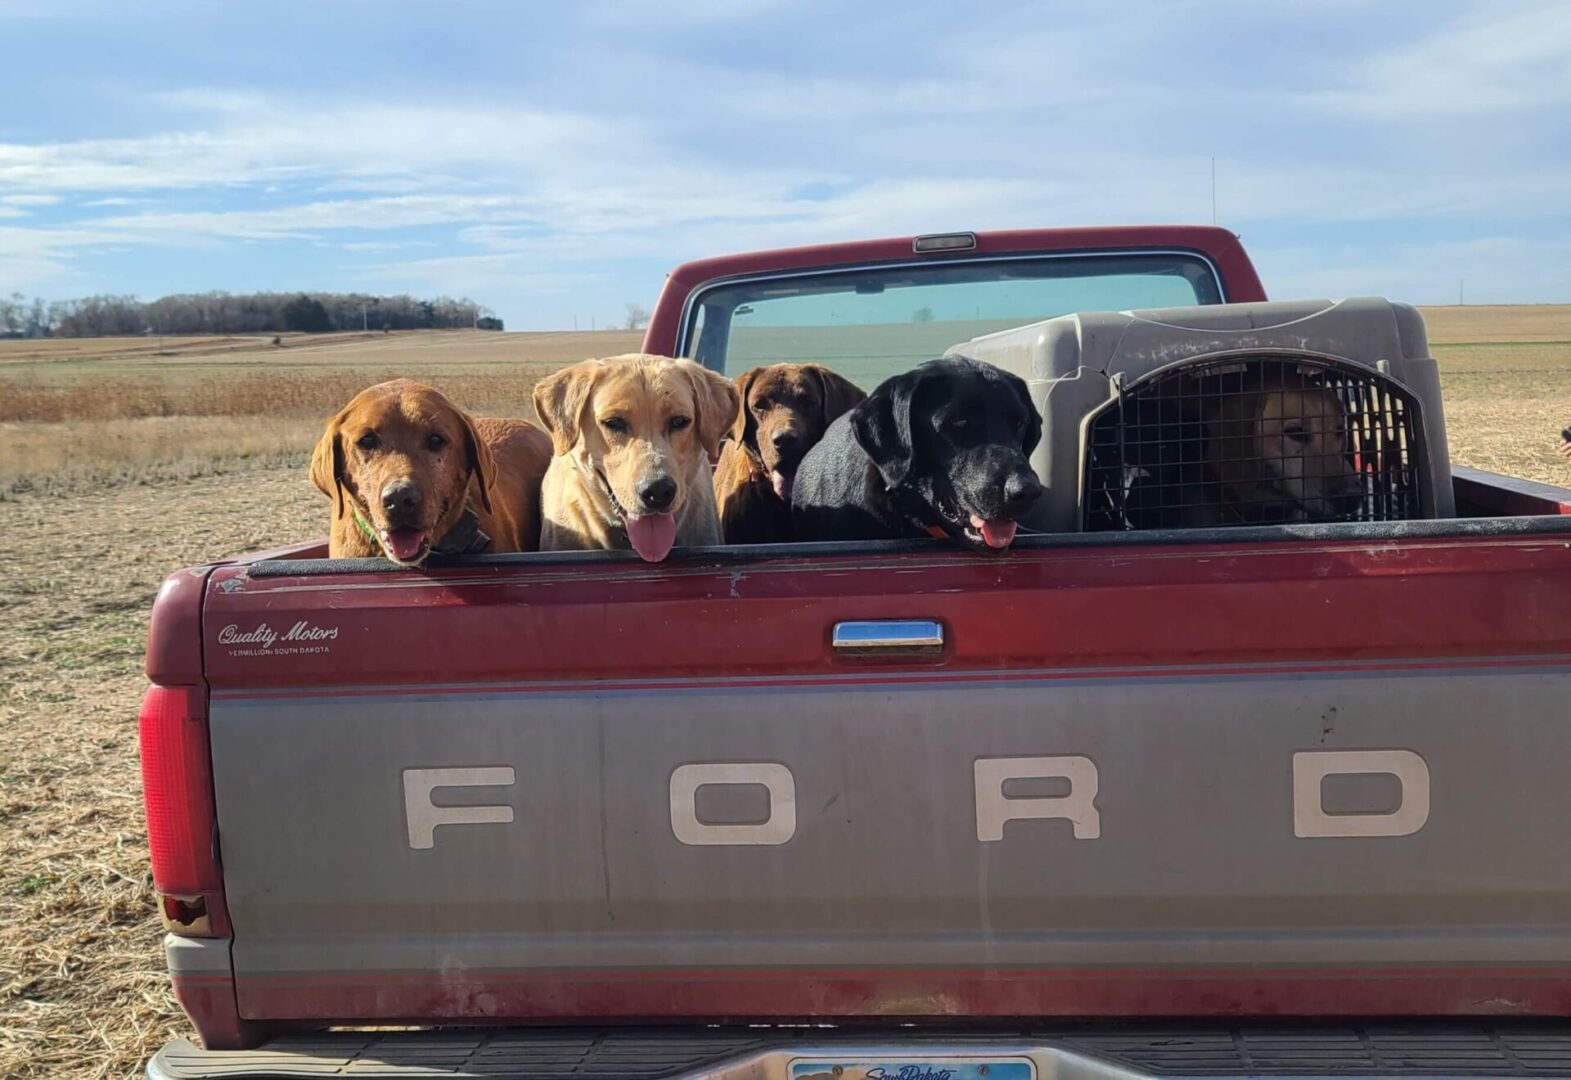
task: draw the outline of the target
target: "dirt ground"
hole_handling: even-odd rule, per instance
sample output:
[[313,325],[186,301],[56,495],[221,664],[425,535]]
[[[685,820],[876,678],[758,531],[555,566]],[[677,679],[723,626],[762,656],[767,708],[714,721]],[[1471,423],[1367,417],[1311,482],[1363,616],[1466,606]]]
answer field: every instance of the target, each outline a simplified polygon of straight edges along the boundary
[[[327,502],[305,479],[305,455],[316,421],[292,415],[271,421],[282,442],[254,459],[210,458],[185,427],[171,441],[197,453],[194,460],[81,473],[57,489],[19,490],[0,499],[0,1077],[137,1077],[147,1054],[168,1039],[190,1033],[168,990],[152,897],[141,808],[135,722],[149,605],[163,576],[182,566],[323,534]],[[1451,447],[1455,461],[1553,482],[1571,482],[1571,467],[1554,453],[1554,432],[1571,421],[1571,308],[1430,314],[1442,370]],[[484,375],[496,356],[479,358],[474,347],[502,350],[501,364],[588,356],[583,334],[529,342],[452,335],[437,342],[445,352],[374,335],[368,340],[300,344],[290,362],[310,348],[341,372],[394,363],[390,349],[409,348],[424,370],[439,371],[443,362]],[[182,344],[176,356],[145,356],[136,340],[104,360],[104,344],[60,343],[28,355],[0,350],[28,378],[89,378],[94,364],[110,363],[118,379],[141,363],[166,374],[173,364],[207,365],[256,361],[254,342],[226,342],[208,354]],[[178,417],[69,421],[84,427],[58,431],[63,443],[123,460],[117,443],[82,444],[111,436],[148,444],[144,436],[104,424],[168,424]],[[631,346],[606,334],[601,355]],[[28,437],[48,435],[35,423]]]
[[306,481],[303,461],[292,468],[244,469],[228,474],[79,493],[66,500],[35,495],[0,503],[0,854],[0,1077],[137,1077],[146,1055],[169,1038],[190,1033],[168,989],[151,889],[141,805],[135,716],[145,681],[141,673],[148,608],[162,578],[177,567],[322,533],[327,501]]

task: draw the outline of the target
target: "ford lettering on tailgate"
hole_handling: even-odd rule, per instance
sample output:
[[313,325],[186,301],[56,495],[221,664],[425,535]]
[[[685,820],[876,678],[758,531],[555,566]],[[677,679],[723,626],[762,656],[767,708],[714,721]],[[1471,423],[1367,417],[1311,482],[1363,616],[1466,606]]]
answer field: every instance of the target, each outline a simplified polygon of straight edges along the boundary
[[[1291,802],[1295,837],[1397,837],[1415,834],[1429,819],[1431,775],[1422,756],[1405,748],[1343,751],[1301,751],[1291,754]],[[676,839],[690,846],[772,846],[788,842],[796,833],[796,784],[790,767],[777,762],[703,762],[683,764],[672,772],[669,787],[670,828]],[[976,839],[980,842],[1000,842],[1009,821],[1058,819],[1070,822],[1075,840],[1101,839],[1101,817],[1096,802],[1099,786],[1099,770],[1089,757],[1071,755],[1009,758],[979,758],[973,761]],[[511,787],[515,773],[510,765],[469,768],[412,768],[403,770],[404,805],[409,848],[433,849],[438,826],[508,824],[515,818],[508,805],[437,805],[432,796],[441,789]],[[1395,809],[1372,812],[1330,812],[1324,807],[1323,788],[1328,777],[1375,776],[1394,779],[1400,794]],[[699,790],[711,786],[761,787],[768,793],[768,815],[761,821],[738,824],[717,824],[701,821],[698,809]],[[1045,780],[1068,781],[1067,791],[1060,795],[1010,795],[1010,783]]]

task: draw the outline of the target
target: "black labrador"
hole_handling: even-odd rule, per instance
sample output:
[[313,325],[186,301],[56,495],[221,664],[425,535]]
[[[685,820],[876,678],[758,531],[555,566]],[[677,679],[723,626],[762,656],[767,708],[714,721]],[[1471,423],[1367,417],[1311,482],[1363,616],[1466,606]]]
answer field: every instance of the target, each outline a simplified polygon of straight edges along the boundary
[[1041,437],[1042,424],[1023,380],[987,363],[961,357],[934,359],[880,384],[863,402],[833,422],[799,465],[792,493],[792,516],[796,539],[806,541],[904,538],[928,535],[948,538],[972,549],[1005,549],[1013,541],[1018,518],[1027,512],[1043,490],[1027,459]]

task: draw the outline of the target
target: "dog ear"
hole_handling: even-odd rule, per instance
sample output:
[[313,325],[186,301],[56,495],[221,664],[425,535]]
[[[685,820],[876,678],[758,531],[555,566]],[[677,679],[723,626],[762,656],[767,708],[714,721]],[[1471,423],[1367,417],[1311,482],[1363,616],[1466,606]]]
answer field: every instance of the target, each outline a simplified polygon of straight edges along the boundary
[[311,481],[325,494],[335,499],[336,512],[341,515],[344,510],[343,482],[344,464],[343,450],[340,438],[340,429],[343,413],[339,413],[329,421],[313,452],[309,473]]
[[822,395],[823,423],[825,427],[834,420],[852,409],[866,397],[866,393],[848,380],[828,368],[818,364],[807,364],[805,368],[819,380]]
[[1028,458],[1040,441],[1042,433],[1042,417],[1032,402],[1028,384],[1020,377],[1008,372],[1002,373],[1026,413],[1027,419],[1026,427],[1022,440],[1022,451]]
[[492,512],[490,493],[495,482],[496,470],[495,458],[489,445],[480,437],[470,416],[460,410],[455,410],[463,432],[470,474],[477,480],[482,507],[488,514]]
[[1260,472],[1262,458],[1254,444],[1259,428],[1259,412],[1264,400],[1263,395],[1243,393],[1224,394],[1216,403],[1208,402],[1203,421],[1208,465],[1226,463],[1231,467],[1242,466],[1243,472],[1238,474],[1254,476]]
[[748,403],[751,386],[764,369],[760,367],[749,370],[735,379],[739,400],[736,418],[725,437],[743,446],[751,442],[756,438],[756,422],[751,413]]
[[887,488],[895,489],[904,483],[912,466],[914,453],[911,426],[912,402],[918,387],[929,373],[913,370],[891,378],[882,383],[850,412],[854,437],[880,472]]
[[543,426],[552,437],[555,454],[567,454],[578,440],[583,412],[604,365],[601,360],[588,360],[557,371],[536,384],[532,396],[535,410]]
[[677,360],[677,364],[687,375],[693,386],[696,412],[695,424],[700,442],[711,459],[718,455],[720,440],[735,423],[741,399],[736,386],[723,376],[690,360]]

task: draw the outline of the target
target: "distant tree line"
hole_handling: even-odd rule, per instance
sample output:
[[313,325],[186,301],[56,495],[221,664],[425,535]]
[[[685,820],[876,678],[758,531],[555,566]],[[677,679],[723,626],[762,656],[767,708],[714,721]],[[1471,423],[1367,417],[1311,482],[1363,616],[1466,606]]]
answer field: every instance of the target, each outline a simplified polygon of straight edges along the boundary
[[99,295],[50,303],[16,293],[0,298],[0,337],[88,337],[148,334],[228,334],[472,328],[501,331],[504,323],[488,309],[466,298],[417,299],[406,295],[382,296],[354,293],[235,293],[176,294],[145,303],[132,296]]

